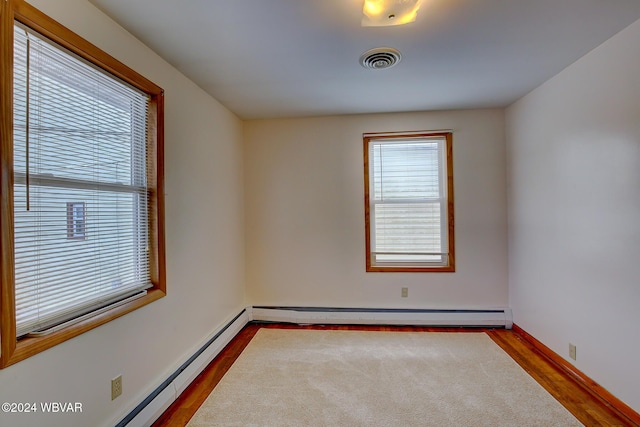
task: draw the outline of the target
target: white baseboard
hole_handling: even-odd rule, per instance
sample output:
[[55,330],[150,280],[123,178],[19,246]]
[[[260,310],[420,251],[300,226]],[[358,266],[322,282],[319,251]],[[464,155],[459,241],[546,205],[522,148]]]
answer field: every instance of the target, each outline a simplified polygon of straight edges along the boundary
[[253,321],[276,322],[283,322],[303,324],[360,324],[433,326],[498,327],[511,328],[513,323],[511,310],[510,308],[462,310],[430,309],[374,309],[340,308],[280,307],[252,307],[252,317]]

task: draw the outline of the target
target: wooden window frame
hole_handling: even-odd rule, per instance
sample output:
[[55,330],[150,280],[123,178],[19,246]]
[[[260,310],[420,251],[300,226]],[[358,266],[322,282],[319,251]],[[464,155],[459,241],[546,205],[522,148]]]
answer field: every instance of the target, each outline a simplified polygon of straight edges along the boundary
[[[22,0],[0,0],[0,110],[0,197],[1,201],[0,220],[0,253],[1,257],[0,272],[0,368],[4,368],[41,352],[157,300],[166,295],[164,213],[164,93],[161,88],[29,4]],[[14,21],[20,22],[109,73],[144,92],[150,96],[147,145],[148,153],[147,169],[149,192],[149,203],[150,277],[152,285],[146,295],[44,336],[17,339],[16,332],[15,299],[13,188],[14,183],[13,164],[13,42]]]
[[[364,156],[364,178],[365,228],[366,272],[455,272],[455,240],[453,167],[453,141],[452,132],[431,132],[418,131],[414,132],[378,133],[363,134]],[[446,181],[447,191],[447,217],[448,247],[448,264],[442,265],[426,266],[422,265],[416,266],[377,266],[373,264],[371,253],[371,230],[369,156],[369,144],[371,140],[392,139],[402,139],[407,137],[414,138],[444,137],[446,145],[445,151],[446,157],[447,177]]]

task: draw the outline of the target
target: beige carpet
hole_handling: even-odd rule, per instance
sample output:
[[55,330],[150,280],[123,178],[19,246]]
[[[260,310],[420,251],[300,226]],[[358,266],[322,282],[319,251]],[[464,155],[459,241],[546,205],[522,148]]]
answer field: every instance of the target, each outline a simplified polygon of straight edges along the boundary
[[189,423],[188,427],[219,426],[490,426],[582,426],[580,422],[555,400],[484,333],[421,333],[261,329],[213,391]]

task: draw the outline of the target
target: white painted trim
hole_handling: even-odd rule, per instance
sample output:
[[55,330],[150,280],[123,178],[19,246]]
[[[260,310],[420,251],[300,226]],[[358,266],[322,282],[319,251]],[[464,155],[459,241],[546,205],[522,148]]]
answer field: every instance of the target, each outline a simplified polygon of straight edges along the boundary
[[252,319],[256,321],[281,322],[304,324],[360,324],[433,326],[502,327],[510,329],[512,325],[511,309],[507,308],[491,309],[463,310],[387,310],[316,308],[263,307],[259,308],[252,307]]
[[512,329],[513,325],[513,317],[511,308],[505,308],[505,315],[506,321],[505,328],[508,329]]

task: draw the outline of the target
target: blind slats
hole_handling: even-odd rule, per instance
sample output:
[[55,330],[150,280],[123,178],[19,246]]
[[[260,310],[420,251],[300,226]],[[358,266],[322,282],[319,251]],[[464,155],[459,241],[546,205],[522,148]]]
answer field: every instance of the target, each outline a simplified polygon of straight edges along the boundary
[[14,202],[16,325],[18,337],[63,322],[150,287],[148,221],[147,155],[146,151],[148,96],[107,74],[16,22],[14,29]]

